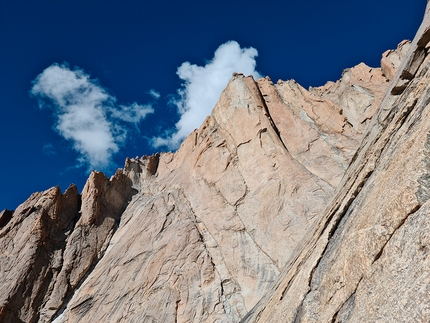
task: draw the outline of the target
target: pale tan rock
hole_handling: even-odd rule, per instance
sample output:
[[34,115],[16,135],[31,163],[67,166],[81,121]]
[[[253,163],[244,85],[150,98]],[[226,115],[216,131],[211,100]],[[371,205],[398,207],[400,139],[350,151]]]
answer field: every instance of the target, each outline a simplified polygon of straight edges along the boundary
[[[75,294],[56,322],[148,320],[156,322],[237,322],[254,306],[274,281],[297,245],[325,207],[361,139],[362,133],[350,126],[340,108],[330,100],[309,92],[294,83],[273,85],[269,79],[255,80],[236,73],[225,89],[212,113],[199,128],[186,139],[175,154],[170,153],[127,160],[124,171],[133,181],[133,187],[139,190],[122,216],[120,224],[104,256]],[[307,165],[299,158],[301,146],[312,146],[307,157],[315,156]],[[324,162],[333,160],[338,169],[330,165],[324,169]],[[293,125],[298,132],[286,132]],[[375,70],[375,75],[381,75],[380,70]]]
[[[428,174],[430,113],[429,103],[430,65],[429,56],[422,58],[421,54],[430,39],[430,10],[427,6],[425,18],[377,112],[366,131],[363,142],[341,182],[321,221],[316,224],[312,234],[304,239],[270,291],[241,322],[430,322],[430,300],[429,213],[430,183]],[[391,91],[405,75],[413,75],[402,92]]]
[[[335,83],[330,82],[321,87],[315,88],[311,88],[312,92],[320,94],[324,99],[331,100],[348,120],[347,122],[353,127],[355,131],[362,133],[366,128],[371,118],[380,104],[381,100],[385,93],[388,86],[387,82],[389,81],[384,75],[380,68],[372,68],[363,63],[361,63],[356,66],[344,71],[340,80]],[[399,49],[393,52],[398,53]]]
[[6,212],[2,212],[2,219],[6,219],[0,233],[0,316],[1,322],[49,322],[62,305],[65,299],[73,292],[87,272],[102,256],[117,224],[118,216],[122,213],[132,194],[131,180],[120,171],[109,180],[101,173],[92,173],[85,187],[81,198],[75,185],[70,186],[63,195],[58,187],[40,193],[35,193],[10,216]]
[[[342,80],[306,90],[294,81],[280,81],[274,85],[269,78],[257,80],[235,73],[211,114],[182,144],[176,153],[167,153],[126,160],[125,166],[109,180],[100,172],[92,172],[80,197],[73,186],[63,196],[58,188],[35,194],[13,214],[5,212],[0,214],[0,246],[4,246],[0,260],[0,292],[0,316],[4,321],[57,322],[235,322],[260,318],[273,322],[296,318],[306,321],[332,319],[334,309],[339,309],[338,317],[344,319],[355,310],[359,319],[363,313],[344,300],[357,286],[356,280],[369,275],[369,286],[374,286],[369,267],[383,283],[378,288],[384,288],[388,279],[406,279],[407,274],[416,275],[419,269],[397,274],[387,272],[386,265],[378,267],[369,265],[376,257],[395,266],[401,266],[377,253],[402,220],[402,214],[416,208],[417,177],[410,177],[409,186],[402,186],[405,177],[393,175],[391,181],[382,176],[372,184],[369,192],[361,186],[375,165],[363,163],[363,147],[353,159],[367,126],[389,85],[381,69],[360,64],[343,72]],[[365,200],[348,216],[352,219],[346,232],[356,232],[357,228],[366,227],[360,236],[352,235],[343,247],[336,246],[339,212],[348,208],[360,190],[381,197],[379,204]],[[399,67],[406,81],[393,84],[388,91],[399,93],[414,81],[423,59],[423,50],[415,51],[407,66]],[[391,172],[417,169],[422,161],[417,155],[422,146],[421,136],[412,160],[399,158],[385,165]],[[393,218],[387,216],[367,218],[389,206],[391,196],[396,196],[405,209]],[[376,143],[371,152],[383,152],[384,145],[373,140],[383,127],[372,124],[373,130],[366,133],[365,145]],[[397,51],[402,56],[406,43],[384,58],[396,68]],[[416,256],[417,244],[406,242],[406,231],[397,242],[408,245],[408,254]],[[366,172],[350,171],[341,179],[351,162],[367,167]],[[421,215],[414,221],[424,228],[416,233],[425,237],[426,219]],[[384,197],[383,185],[393,185],[393,195]],[[323,213],[340,183],[341,188],[329,206],[332,211]],[[363,286],[363,298],[356,300],[363,304],[371,292]],[[333,250],[333,258],[322,258],[324,250]],[[388,98],[382,107],[388,112],[393,99]],[[367,204],[367,215],[359,217],[360,208]],[[361,243],[365,244],[366,254],[357,256],[357,248],[364,248]],[[391,130],[384,137],[387,142],[395,132]],[[380,236],[371,242],[375,229]],[[344,276],[333,276],[344,268]],[[402,153],[411,153],[406,144]],[[20,271],[11,271],[22,263]],[[415,230],[412,223],[407,230]]]
[[0,229],[0,318],[2,322],[37,322],[39,310],[50,295],[53,283],[58,273],[58,268],[61,264],[61,252],[64,247],[68,231],[72,229],[77,215],[79,196],[76,186],[70,186],[63,196],[58,186],[41,193],[35,193],[24,203],[19,206],[5,226]]
[[78,286],[91,267],[95,265],[102,257],[118,224],[119,217],[122,213],[130,200],[133,193],[132,185],[132,181],[119,170],[110,180],[102,173],[93,171],[87,181],[82,193],[81,202],[80,217],[67,240],[62,256],[61,268],[57,278],[53,283],[52,295],[40,312],[39,322],[50,322],[52,318],[61,307],[64,301]]
[[362,63],[352,68],[344,71],[341,79],[335,83],[329,82],[323,86],[309,89],[308,91],[292,80],[284,82],[280,81],[274,86],[269,78],[261,79],[257,81],[272,119],[276,125],[284,144],[293,157],[311,172],[324,180],[333,187],[336,187],[360,143],[364,130],[380,102],[388,86],[387,80],[379,68],[371,68]]
[[411,41],[407,40],[403,40],[398,46],[396,50],[388,50],[383,53],[381,61],[381,68],[383,73],[388,80],[392,80],[394,77],[397,70],[405,56],[410,46]]
[[[176,190],[171,190],[158,195],[143,205],[144,195],[133,201],[125,213],[132,212],[133,218],[126,221],[121,230],[116,233],[102,262],[97,265],[93,272],[81,287],[77,296],[72,299],[66,311],[70,311],[69,321],[141,321],[172,322],[178,319],[192,317],[197,321],[204,321],[210,318],[214,321],[226,316],[222,309],[221,301],[220,278],[213,265],[197,228],[194,215],[182,193]],[[116,250],[124,251],[118,254]]]

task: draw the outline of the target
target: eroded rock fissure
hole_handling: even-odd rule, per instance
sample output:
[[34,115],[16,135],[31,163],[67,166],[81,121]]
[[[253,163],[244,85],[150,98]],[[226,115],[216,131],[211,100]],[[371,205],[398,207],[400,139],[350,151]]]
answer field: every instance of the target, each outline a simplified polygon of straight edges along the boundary
[[[282,138],[281,134],[275,123],[272,118],[270,114],[270,112],[268,108],[263,94],[262,93],[260,88],[256,82],[256,88],[257,88],[260,99],[263,105],[262,109],[263,108],[268,119],[271,125],[279,140],[282,144],[286,151],[288,152],[288,149]],[[261,135],[261,132],[265,130],[263,128],[261,131],[260,129],[259,135]]]
[[420,209],[422,205],[420,204],[418,204],[407,214],[406,215],[394,229],[394,230],[390,236],[389,236],[384,244],[381,248],[379,252],[375,255],[375,257],[372,262],[372,264],[376,262],[381,256],[383,252],[386,245],[390,242],[391,238],[395,235],[396,231],[400,229],[404,224],[409,217],[414,214]]

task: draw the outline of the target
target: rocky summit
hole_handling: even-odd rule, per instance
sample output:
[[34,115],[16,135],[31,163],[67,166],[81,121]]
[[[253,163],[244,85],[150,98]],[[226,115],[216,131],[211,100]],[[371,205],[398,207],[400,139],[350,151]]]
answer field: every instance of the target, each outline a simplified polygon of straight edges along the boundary
[[176,152],[127,159],[124,167],[109,179],[103,173],[92,171],[81,194],[73,184],[63,194],[58,187],[34,194],[14,211],[3,210],[0,215],[0,322],[346,322],[430,322],[430,81],[430,11],[428,7],[414,41],[402,41],[397,48],[383,53],[380,68],[372,68],[362,63],[344,71],[340,80],[307,90],[292,80],[274,82],[268,77],[257,80],[234,73],[213,110],[200,127],[188,136]]

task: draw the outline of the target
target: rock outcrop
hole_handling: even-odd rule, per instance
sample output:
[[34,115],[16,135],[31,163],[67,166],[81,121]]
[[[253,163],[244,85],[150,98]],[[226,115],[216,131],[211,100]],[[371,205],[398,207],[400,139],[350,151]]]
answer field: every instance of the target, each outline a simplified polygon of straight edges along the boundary
[[[374,322],[381,318],[402,318],[415,309],[415,321],[429,319],[429,225],[427,217],[429,146],[427,134],[427,43],[430,39],[426,19],[415,40],[402,42],[396,50],[384,52],[380,68],[370,68],[363,63],[344,71],[341,80],[306,90],[293,80],[274,83],[268,77],[258,80],[235,73],[210,116],[183,143],[176,153],[165,153],[126,160],[125,167],[109,179],[99,172],[92,172],[80,196],[73,184],[64,194],[57,188],[34,194],[15,211],[2,211],[0,218],[0,322],[202,322]],[[406,296],[397,300],[395,290],[402,290]]]
[[48,322],[78,286],[86,274],[102,257],[119,219],[133,192],[130,179],[119,170],[109,181],[104,174],[96,172],[92,173],[85,186],[81,198],[75,185],[71,185],[63,195],[58,186],[41,193],[35,193],[13,213],[8,222],[0,231],[1,254],[0,259],[0,321],[5,322]]
[[322,218],[300,243],[269,293],[247,315],[241,322],[430,322],[430,221],[429,213],[430,183],[429,179],[430,119],[430,57],[427,52],[430,36],[430,11],[428,6],[423,23],[410,47],[366,132],[362,143]]
[[[284,266],[292,251],[324,209],[359,144],[362,134],[361,128],[355,129],[342,112],[342,107],[325,97],[308,92],[293,81],[273,84],[269,78],[254,81],[251,76],[235,75],[221,96],[211,116],[206,119],[202,126],[188,137],[177,152],[127,161],[124,171],[133,181],[133,187],[139,191],[122,216],[120,225],[105,256],[78,290],[57,322],[142,320],[151,321],[237,322],[251,309],[269,288]],[[367,84],[368,106],[382,98],[381,87],[389,85],[379,69],[372,69],[361,65],[343,75],[371,74],[377,82]],[[328,88],[324,94],[333,94]],[[343,87],[349,90],[351,83]]]

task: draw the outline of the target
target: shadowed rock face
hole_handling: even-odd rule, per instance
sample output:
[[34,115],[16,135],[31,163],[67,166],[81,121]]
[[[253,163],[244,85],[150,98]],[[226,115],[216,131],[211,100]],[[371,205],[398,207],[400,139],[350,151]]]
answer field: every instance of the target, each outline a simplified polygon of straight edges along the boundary
[[50,321],[52,317],[60,308],[65,300],[77,287],[86,274],[97,262],[103,256],[106,246],[116,227],[116,222],[132,195],[131,180],[119,171],[109,180],[101,173],[93,172],[88,180],[81,197],[75,185],[71,185],[63,195],[58,186],[41,193],[35,193],[24,203],[20,205],[6,225],[0,230],[0,271],[1,275],[0,294],[0,318],[2,322],[43,322]]
[[0,213],[0,229],[4,227],[11,219],[14,212],[14,211],[5,209],[1,212]]
[[[378,267],[369,264],[396,263],[385,259],[381,249],[388,250],[390,237],[404,222],[401,212],[416,213],[427,198],[425,171],[411,177],[393,174],[408,174],[423,165],[425,144],[421,141],[408,160],[403,154],[414,144],[401,144],[407,136],[407,130],[401,137],[390,124],[395,119],[400,125],[417,103],[418,98],[401,111],[402,91],[424,91],[413,72],[424,75],[420,51],[407,67],[398,65],[409,48],[416,48],[416,43],[402,42],[396,50],[383,53],[382,70],[361,64],[344,71],[341,80],[306,90],[294,81],[279,81],[275,84],[268,78],[258,80],[235,73],[210,115],[183,143],[176,153],[166,153],[126,160],[125,167],[109,179],[99,172],[92,172],[80,196],[73,185],[63,195],[58,188],[34,194],[15,211],[3,211],[0,215],[0,319],[5,322],[105,322],[239,322],[298,320],[328,322],[335,310],[339,322],[346,319],[366,298],[356,298],[356,280],[361,281],[370,268],[389,281],[386,265]],[[383,168],[389,175],[370,175],[380,157],[369,158],[377,153],[388,156]],[[364,216],[355,215],[355,200],[359,193],[368,197],[358,204],[367,210]],[[406,230],[398,243],[411,246],[407,257],[416,257]],[[408,71],[400,82],[392,73],[399,68]],[[390,96],[382,98],[387,90],[399,97],[395,110],[390,110],[395,100]],[[341,247],[342,232],[353,232]],[[426,227],[425,219],[420,217],[412,224]],[[359,247],[368,250],[368,257],[361,256]],[[384,199],[384,187],[394,188]],[[422,122],[419,118],[411,123],[411,127]],[[379,136],[385,136],[385,144],[379,143]],[[372,216],[383,209],[386,215]],[[369,277],[368,286],[377,286]],[[382,196],[376,204],[372,196]],[[390,152],[384,152],[391,139]],[[398,217],[393,217],[390,212],[399,212]],[[380,105],[376,119],[372,117]],[[336,304],[326,308],[326,302]]]
[[29,322],[37,320],[38,310],[42,305],[47,292],[61,263],[61,253],[65,246],[67,232],[72,229],[76,220],[80,198],[77,191],[76,186],[70,186],[63,196],[58,188],[53,188],[43,193],[35,193],[14,212],[13,216],[0,232],[0,242],[1,246],[0,263],[1,281],[0,290],[0,316],[4,322]]

